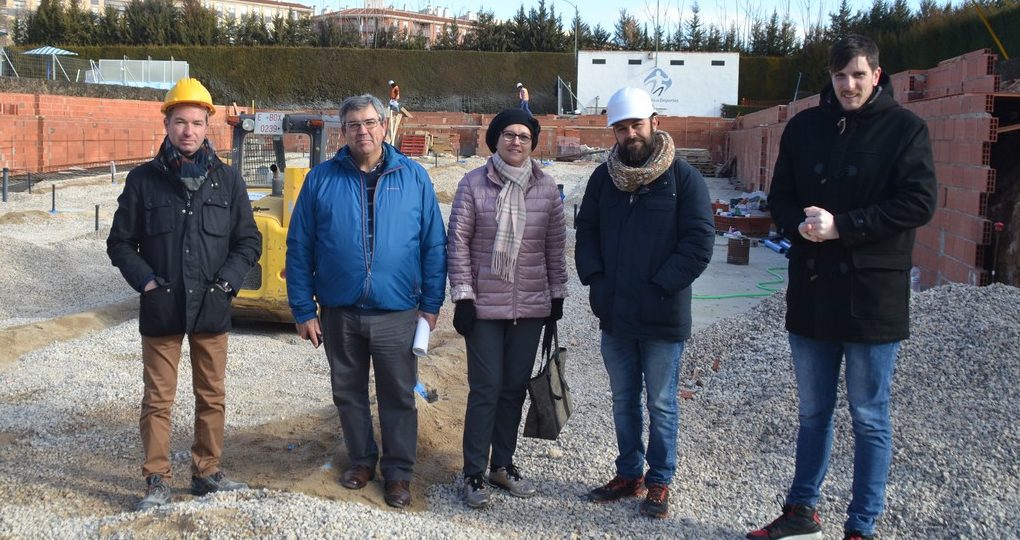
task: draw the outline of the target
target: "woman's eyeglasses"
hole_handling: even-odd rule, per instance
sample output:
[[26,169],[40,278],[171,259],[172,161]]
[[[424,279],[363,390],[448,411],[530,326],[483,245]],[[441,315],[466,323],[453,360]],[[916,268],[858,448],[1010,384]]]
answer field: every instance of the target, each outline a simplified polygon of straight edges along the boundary
[[529,144],[533,138],[527,134],[519,134],[507,131],[503,131],[501,135],[504,141],[510,143],[514,142],[515,139],[519,139],[522,144]]

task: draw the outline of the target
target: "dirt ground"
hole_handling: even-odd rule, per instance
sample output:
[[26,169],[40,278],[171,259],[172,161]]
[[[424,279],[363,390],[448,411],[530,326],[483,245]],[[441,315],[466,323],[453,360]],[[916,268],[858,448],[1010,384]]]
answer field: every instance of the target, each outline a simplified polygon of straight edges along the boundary
[[[286,415],[251,429],[233,430],[228,427],[224,454],[231,476],[248,482],[252,487],[303,493],[332,500],[355,501],[386,510],[380,477],[363,490],[347,490],[337,482],[347,463],[335,408],[330,404],[306,415]],[[138,402],[127,399],[119,406],[91,410],[89,417],[79,419],[75,429],[111,429],[120,433],[115,452],[87,452],[45,458],[50,463],[40,463],[32,447],[17,433],[0,433],[3,459],[75,471],[70,481],[60,486],[49,486],[40,493],[13,492],[8,504],[28,503],[35,497],[58,500],[68,515],[116,514],[132,509],[143,487],[138,472],[142,450],[137,435]],[[425,489],[433,484],[452,481],[462,468],[461,441],[467,392],[464,340],[452,329],[452,305],[448,302],[431,337],[429,355],[419,361],[419,377],[428,389],[438,389],[438,400],[430,404],[419,398],[418,457],[412,489],[412,511],[425,509]],[[59,317],[0,327],[0,372],[10,369],[22,355],[132,320],[137,314],[137,300],[125,284],[125,300],[98,308]],[[485,162],[483,158],[446,159],[426,163],[445,215],[462,175]],[[234,333],[262,336],[285,344],[285,350],[307,354],[310,348],[296,336],[291,325],[238,320]],[[0,215],[0,224],[53,224],[55,220],[81,220],[93,210],[67,211],[55,216],[38,209],[12,209]],[[567,192],[582,188],[595,163],[581,162],[574,164],[548,164],[558,183],[565,183]],[[174,455],[174,501],[190,500],[185,473],[190,459],[185,455]],[[175,408],[190,407],[190,383],[181,376]],[[58,190],[95,186],[116,195],[120,188],[103,187],[106,182],[83,180],[62,185]],[[188,523],[164,523],[160,526],[176,533],[188,530]],[[190,435],[190,426],[175,426],[173,448],[184,448],[176,430],[182,429]],[[100,220],[110,221],[114,204],[104,204]],[[138,531],[153,524],[134,521],[129,528]],[[60,243],[63,233],[55,232],[53,243]],[[125,358],[130,366],[138,358]],[[94,257],[106,257],[105,253],[97,252]],[[104,243],[95,241],[98,250]]]

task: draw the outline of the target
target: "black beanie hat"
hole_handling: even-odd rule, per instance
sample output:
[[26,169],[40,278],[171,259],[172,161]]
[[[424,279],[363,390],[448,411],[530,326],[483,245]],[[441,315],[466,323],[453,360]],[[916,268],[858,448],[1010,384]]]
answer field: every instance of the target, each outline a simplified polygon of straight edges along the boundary
[[496,153],[498,139],[504,129],[508,126],[518,124],[527,126],[531,133],[531,151],[537,147],[540,130],[539,122],[531,115],[523,110],[518,108],[512,108],[506,109],[496,115],[491,121],[487,129],[485,139],[487,145],[491,152]]

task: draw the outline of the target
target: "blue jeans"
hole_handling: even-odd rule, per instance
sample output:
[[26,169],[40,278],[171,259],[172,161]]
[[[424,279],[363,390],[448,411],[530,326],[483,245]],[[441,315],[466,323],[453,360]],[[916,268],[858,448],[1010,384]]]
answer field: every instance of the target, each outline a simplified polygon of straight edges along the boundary
[[520,109],[524,110],[526,112],[530,115],[534,115],[530,109],[529,105],[529,101],[520,100]]
[[876,344],[817,340],[790,333],[789,338],[799,394],[799,426],[794,479],[786,500],[788,504],[815,505],[820,496],[820,487],[827,471],[833,436],[833,415],[837,398],[837,387],[842,360],[846,358],[846,386],[855,444],[853,485],[845,530],[855,530],[869,535],[874,533],[876,519],[883,511],[885,490],[892,453],[892,432],[889,409],[891,385],[900,342]]
[[[649,470],[645,478],[646,484],[670,484],[676,468],[677,454],[677,437],[679,425],[679,409],[677,399],[678,378],[684,341],[641,340],[616,338],[602,331],[601,352],[609,377],[613,400],[613,414],[619,455],[616,460],[617,475],[629,478],[638,478],[643,475],[646,459]],[[649,414],[649,439],[646,453],[642,435],[644,424],[642,402],[643,390],[647,391],[647,406]]]

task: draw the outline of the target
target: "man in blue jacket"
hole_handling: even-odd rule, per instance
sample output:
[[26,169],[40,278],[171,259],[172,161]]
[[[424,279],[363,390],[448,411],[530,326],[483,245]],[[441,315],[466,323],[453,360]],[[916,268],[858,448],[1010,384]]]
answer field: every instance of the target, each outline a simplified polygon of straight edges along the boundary
[[[385,480],[385,502],[400,509],[411,503],[410,484],[416,457],[417,413],[413,388],[417,381],[417,361],[411,350],[417,319],[422,316],[433,330],[444,298],[446,275],[446,234],[431,181],[426,171],[385,142],[384,106],[376,97],[366,94],[347,98],[339,109],[346,145],[330,160],[311,169],[302,187],[290,223],[286,264],[289,301],[299,335],[317,347],[324,342],[330,369],[333,400],[338,410],[350,464],[339,480],[348,489],[360,489],[374,478],[377,463]],[[383,453],[381,460],[374,436],[368,389],[369,368],[374,369]]]
[[[587,494],[592,501],[605,502],[647,494],[640,508],[641,514],[660,519],[667,516],[669,487],[676,468],[679,419],[677,393],[681,354],[691,331],[691,284],[706,269],[712,254],[715,233],[707,187],[700,173],[676,155],[671,135],[658,129],[658,119],[649,94],[638,88],[622,88],[611,97],[607,105],[608,122],[617,140],[607,162],[596,169],[589,180],[576,221],[576,266],[581,283],[590,286],[589,303],[602,328],[601,349],[612,392],[614,422],[619,453],[614,479]],[[647,391],[649,434],[647,452],[643,442],[642,390]]]
[[833,416],[837,400],[837,387],[844,358],[846,393],[854,434],[854,464],[852,493],[844,529],[845,540],[874,539],[876,520],[883,508],[887,476],[893,453],[889,405],[893,373],[900,341],[909,337],[909,276],[915,229],[930,221],[935,209],[937,187],[928,132],[924,121],[895,102],[891,82],[879,66],[879,47],[867,37],[852,34],[831,46],[829,61],[831,84],[821,92],[819,105],[792,117],[783,132],[769,197],[771,213],[779,231],[791,241],[786,321],[799,399],[799,422],[794,476],[779,517],[746,537],[764,540],[822,539],[821,520],[815,507],[826,472],[833,439]]

